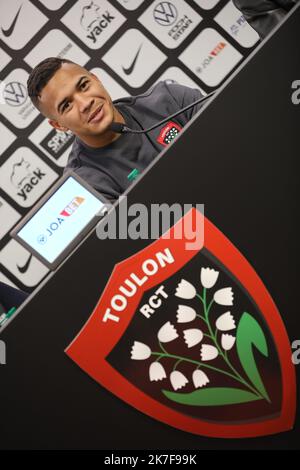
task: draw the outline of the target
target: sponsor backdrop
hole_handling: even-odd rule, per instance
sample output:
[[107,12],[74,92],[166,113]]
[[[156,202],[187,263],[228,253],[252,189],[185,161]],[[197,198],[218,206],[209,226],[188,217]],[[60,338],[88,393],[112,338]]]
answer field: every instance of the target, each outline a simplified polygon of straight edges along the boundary
[[192,87],[199,87],[204,93],[208,93],[222,84],[259,42],[258,36],[230,0],[175,0],[169,1],[119,0],[12,0],[8,2],[0,0],[0,198],[0,279],[30,292],[48,274],[48,269],[19,244],[10,238],[10,231],[60,176],[66,163],[73,139],[72,132],[61,133],[54,130],[32,105],[26,91],[26,82],[31,69],[47,56],[57,56],[71,59],[97,74],[114,99],[142,93],[158,81],[167,79]]

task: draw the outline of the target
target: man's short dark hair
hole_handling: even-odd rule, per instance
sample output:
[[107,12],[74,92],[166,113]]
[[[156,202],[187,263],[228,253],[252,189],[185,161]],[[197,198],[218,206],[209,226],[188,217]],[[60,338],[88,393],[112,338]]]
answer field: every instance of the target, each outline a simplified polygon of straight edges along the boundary
[[50,57],[45,59],[36,66],[31,72],[28,78],[27,83],[27,89],[28,95],[36,108],[40,110],[39,101],[39,97],[42,90],[47,84],[54,75],[56,71],[60,69],[63,63],[71,63],[75,64],[71,60],[54,57]]

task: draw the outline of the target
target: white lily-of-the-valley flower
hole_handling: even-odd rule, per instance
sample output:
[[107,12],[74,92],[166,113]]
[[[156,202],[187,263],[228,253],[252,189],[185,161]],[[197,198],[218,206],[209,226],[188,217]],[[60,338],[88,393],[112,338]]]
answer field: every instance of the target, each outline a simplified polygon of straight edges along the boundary
[[187,344],[188,348],[190,348],[196,345],[202,341],[203,337],[203,332],[199,329],[194,328],[192,329],[188,329],[183,331],[185,343]]
[[201,283],[203,287],[208,289],[214,286],[216,282],[219,275],[219,272],[214,270],[215,269],[207,268],[201,268]]
[[196,290],[194,286],[186,280],[182,279],[178,285],[176,289],[175,296],[185,299],[191,299],[195,297],[196,295]]
[[176,390],[183,388],[188,382],[188,380],[185,376],[184,374],[183,374],[179,371],[173,371],[170,375],[170,380],[173,388]]
[[229,310],[228,312],[226,312],[219,317],[216,322],[216,328],[220,331],[229,331],[236,328],[235,320]]
[[233,292],[231,287],[227,287],[229,288],[224,288],[219,290],[215,292],[214,297],[214,301],[220,305],[230,306],[233,305]]
[[222,348],[227,351],[231,349],[234,346],[235,342],[235,337],[229,334],[222,334],[221,341]]
[[168,321],[168,322],[163,325],[158,332],[158,339],[160,342],[165,343],[172,341],[177,338],[178,338],[178,334],[174,326]]
[[183,305],[179,305],[177,311],[177,322],[180,323],[186,323],[195,320],[196,316],[196,311],[192,308],[188,306]]
[[203,344],[200,352],[202,362],[203,361],[209,361],[215,359],[218,355],[218,350],[215,346],[204,344]]
[[131,359],[134,360],[143,360],[148,359],[151,355],[151,350],[148,346],[143,343],[136,341],[135,341],[132,348],[131,353]]
[[194,371],[192,375],[193,383],[195,388],[200,388],[208,384],[209,383],[209,379],[207,375],[201,370],[198,369]]
[[167,377],[166,374],[165,370],[161,363],[156,361],[156,362],[151,363],[149,370],[149,373],[150,381],[159,381],[164,379]]

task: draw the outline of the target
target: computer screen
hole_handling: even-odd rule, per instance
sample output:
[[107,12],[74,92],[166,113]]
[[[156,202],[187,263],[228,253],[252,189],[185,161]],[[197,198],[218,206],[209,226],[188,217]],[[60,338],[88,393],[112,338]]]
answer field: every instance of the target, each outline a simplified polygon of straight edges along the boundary
[[69,174],[53,188],[43,199],[12,232],[12,236],[42,261],[50,268],[56,267],[66,254],[80,241],[87,232],[87,228],[91,227],[91,221],[96,222],[100,220],[97,216],[101,215],[101,211],[105,208],[106,201],[76,175],[74,174]]

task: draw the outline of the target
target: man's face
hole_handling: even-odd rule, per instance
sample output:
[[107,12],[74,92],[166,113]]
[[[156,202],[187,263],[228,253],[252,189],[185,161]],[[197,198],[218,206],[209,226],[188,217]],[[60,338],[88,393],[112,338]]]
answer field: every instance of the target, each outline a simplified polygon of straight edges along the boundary
[[50,118],[49,123],[59,130],[65,131],[69,129],[82,140],[87,142],[95,136],[99,136],[105,133],[113,120],[115,110],[110,96],[98,78],[83,68],[75,64],[63,63],[61,67],[42,90],[39,102],[41,111],[44,115]]

